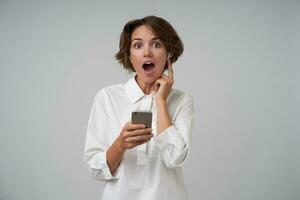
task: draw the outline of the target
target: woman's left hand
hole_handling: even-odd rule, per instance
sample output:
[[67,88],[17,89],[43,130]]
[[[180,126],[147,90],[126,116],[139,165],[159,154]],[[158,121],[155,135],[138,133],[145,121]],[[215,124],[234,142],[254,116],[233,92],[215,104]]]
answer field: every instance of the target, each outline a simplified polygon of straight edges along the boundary
[[173,72],[172,64],[169,58],[167,65],[168,65],[168,71],[169,71],[167,76],[163,74],[162,75],[159,79],[157,79],[154,85],[154,90],[157,92],[156,97],[157,100],[166,101],[167,98],[169,94],[174,83]]

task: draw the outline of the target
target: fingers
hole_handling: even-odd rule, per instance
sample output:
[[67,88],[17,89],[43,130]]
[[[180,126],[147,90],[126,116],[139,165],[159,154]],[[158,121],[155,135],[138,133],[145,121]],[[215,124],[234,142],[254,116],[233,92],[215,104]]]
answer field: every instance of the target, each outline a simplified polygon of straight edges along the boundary
[[168,70],[168,75],[162,74],[161,76],[162,78],[156,80],[155,89],[157,89],[157,85],[160,86],[158,85],[163,85],[167,82],[166,81],[170,84],[173,85],[174,81],[173,70],[172,64],[170,60],[170,58],[167,62]]
[[160,84],[160,80],[158,79],[157,79],[154,85],[154,90],[157,92],[159,88]]
[[152,130],[151,128],[148,128],[144,129],[138,129],[130,132],[131,134],[129,135],[134,136],[143,135],[150,134]]
[[143,124],[133,124],[130,122],[128,122],[128,124],[127,122],[123,128],[123,130],[130,131],[132,131],[138,129],[144,129],[146,126]]
[[124,126],[123,131],[123,137],[127,138],[130,137],[145,135],[150,135],[148,134],[152,135],[151,134],[152,129],[150,128],[145,128],[145,125],[141,124],[136,124],[128,123]]
[[143,144],[148,142],[151,138],[149,139],[136,142],[128,143],[127,143],[126,147],[127,149],[131,149],[135,147]]
[[145,125],[143,124],[133,124],[130,122],[129,122],[124,125],[123,130],[119,137],[123,144],[122,146],[126,149],[130,149],[147,142],[154,136],[151,132],[153,130],[150,128],[145,128]]
[[125,141],[129,143],[135,143],[144,142],[150,140],[153,136],[153,134],[149,134],[145,135],[140,135],[126,138]]
[[166,76],[167,75],[162,75],[162,78],[157,80],[156,82],[160,84],[160,85],[164,85],[168,84],[173,85],[173,82],[174,84],[172,77],[171,79],[170,75]]
[[173,69],[172,64],[169,58],[168,63],[168,71],[169,69],[168,77],[173,80]]

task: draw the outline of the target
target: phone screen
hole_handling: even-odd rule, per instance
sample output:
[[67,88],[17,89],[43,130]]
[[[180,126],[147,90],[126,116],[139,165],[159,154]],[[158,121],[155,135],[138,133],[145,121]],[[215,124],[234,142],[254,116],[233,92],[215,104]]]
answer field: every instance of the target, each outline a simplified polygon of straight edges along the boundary
[[152,124],[152,112],[150,111],[135,111],[133,112],[132,113],[132,123],[135,124],[142,124],[146,125],[146,128],[151,128]]

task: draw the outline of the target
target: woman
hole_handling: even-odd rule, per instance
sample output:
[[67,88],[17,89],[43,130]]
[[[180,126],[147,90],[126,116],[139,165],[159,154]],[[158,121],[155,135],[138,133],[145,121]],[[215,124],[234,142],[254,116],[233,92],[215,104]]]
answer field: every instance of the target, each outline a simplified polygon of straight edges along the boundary
[[[90,172],[95,179],[105,181],[105,186],[102,196],[103,200],[154,200],[175,199],[182,200],[187,199],[187,194],[182,175],[182,166],[190,150],[191,133],[194,114],[192,98],[188,94],[172,88],[174,82],[172,65],[183,52],[183,45],[175,30],[166,20],[155,16],[148,16],[143,18],[130,21],[126,24],[120,38],[120,49],[115,58],[129,71],[136,73],[134,77],[124,84],[113,85],[100,90],[95,97],[88,124],[84,156],[85,161]],[[152,112],[152,129],[147,127],[143,124],[131,124],[131,113],[136,110],[147,110]],[[168,74],[162,73],[168,68]]]

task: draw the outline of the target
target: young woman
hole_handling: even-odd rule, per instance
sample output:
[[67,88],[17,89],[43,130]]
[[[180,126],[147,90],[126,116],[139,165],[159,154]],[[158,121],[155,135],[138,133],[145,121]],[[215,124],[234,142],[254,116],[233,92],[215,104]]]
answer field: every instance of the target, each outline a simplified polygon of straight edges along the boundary
[[[143,18],[130,21],[125,25],[120,37],[119,50],[115,57],[129,72],[135,72],[134,77],[124,84],[113,85],[100,90],[95,97],[88,124],[84,155],[84,159],[90,172],[95,179],[105,181],[105,186],[102,196],[102,200],[162,200],[166,199],[179,200],[187,200],[187,193],[182,175],[182,167],[190,150],[191,136],[194,113],[192,97],[184,92],[172,88],[174,81],[173,64],[183,52],[183,44],[173,27],[165,19],[155,16],[148,16]],[[131,124],[131,113],[137,110],[146,110],[152,112],[152,128],[148,128],[143,124]],[[168,69],[168,73],[162,73]]]

